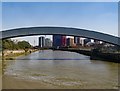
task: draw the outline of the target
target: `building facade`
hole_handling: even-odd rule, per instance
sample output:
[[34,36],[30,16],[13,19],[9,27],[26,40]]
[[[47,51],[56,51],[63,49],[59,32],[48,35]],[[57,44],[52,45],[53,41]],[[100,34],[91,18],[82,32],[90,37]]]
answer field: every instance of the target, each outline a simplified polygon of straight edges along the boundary
[[71,47],[75,46],[74,39],[75,38],[70,38],[70,45]]
[[46,38],[45,41],[45,47],[52,47],[52,41],[48,38]]
[[61,40],[62,44],[62,47],[65,47],[66,45],[67,40],[66,42],[66,36],[62,36],[62,42]]
[[39,37],[39,47],[45,47],[45,37]]
[[53,47],[58,48],[56,47],[61,47],[62,43],[62,36],[60,35],[53,35]]
[[77,44],[78,42],[78,37],[74,36],[74,43]]
[[68,48],[70,45],[70,38],[67,38],[66,44]]
[[66,47],[67,45],[67,41],[66,36],[58,35],[53,35],[53,47]]
[[74,40],[74,44],[75,42],[76,46],[78,46],[82,45],[82,41],[80,37],[76,37],[75,35]]

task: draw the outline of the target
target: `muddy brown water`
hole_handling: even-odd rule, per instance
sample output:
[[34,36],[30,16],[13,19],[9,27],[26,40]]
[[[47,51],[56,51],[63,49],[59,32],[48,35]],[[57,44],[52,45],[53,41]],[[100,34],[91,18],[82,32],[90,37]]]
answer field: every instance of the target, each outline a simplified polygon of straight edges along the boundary
[[32,53],[31,54],[19,57],[15,60],[4,60],[3,63],[3,68],[4,72],[3,77],[3,82],[2,80],[3,85],[2,87],[6,89],[52,89],[60,89],[69,88],[74,89],[72,88],[79,89],[117,89],[118,87],[118,63],[107,62],[99,60],[90,60],[89,56],[87,56],[80,54],[72,52],[62,51],[42,50],[44,51],[39,51]]

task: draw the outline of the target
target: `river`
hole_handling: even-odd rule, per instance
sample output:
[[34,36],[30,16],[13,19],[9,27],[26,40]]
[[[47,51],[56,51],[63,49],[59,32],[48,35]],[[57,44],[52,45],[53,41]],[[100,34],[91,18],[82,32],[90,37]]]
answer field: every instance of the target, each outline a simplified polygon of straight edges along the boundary
[[3,77],[3,88],[8,89],[20,89],[18,88],[25,89],[63,89],[67,88],[76,89],[117,89],[118,87],[118,63],[107,62],[99,60],[90,60],[89,56],[87,56],[80,54],[72,52],[62,51],[42,50],[44,51],[39,51],[32,53],[28,55],[18,57],[16,60],[11,60],[3,61],[4,72]]

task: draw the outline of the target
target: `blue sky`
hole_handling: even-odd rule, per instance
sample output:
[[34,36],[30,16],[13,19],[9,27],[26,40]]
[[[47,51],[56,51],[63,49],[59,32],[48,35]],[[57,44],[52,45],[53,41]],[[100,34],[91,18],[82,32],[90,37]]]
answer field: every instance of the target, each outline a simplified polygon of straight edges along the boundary
[[[0,1],[0,30],[2,30],[2,3]],[[0,34],[0,36],[1,36],[1,35]]]
[[3,2],[119,2],[119,0],[0,0]]
[[[78,28],[89,29],[95,31],[101,32],[117,36],[118,34],[118,3],[116,2],[15,2],[3,2],[2,5],[2,26],[3,30],[8,29],[23,27],[36,26],[59,26],[74,27]],[[18,38],[21,39],[25,39],[29,41],[33,44],[33,41],[36,40],[36,45],[37,43],[37,37],[27,37],[25,38]],[[50,37],[49,35],[48,37]]]

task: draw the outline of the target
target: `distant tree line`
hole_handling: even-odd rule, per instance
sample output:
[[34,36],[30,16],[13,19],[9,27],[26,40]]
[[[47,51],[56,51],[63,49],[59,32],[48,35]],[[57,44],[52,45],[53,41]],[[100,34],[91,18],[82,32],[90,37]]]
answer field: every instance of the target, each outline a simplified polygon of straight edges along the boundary
[[[24,49],[24,50],[32,47],[29,42],[25,41],[20,41],[16,42],[10,39],[4,39],[6,40],[2,40],[2,46],[3,50],[6,49],[13,50]],[[1,41],[0,44],[1,46]]]

